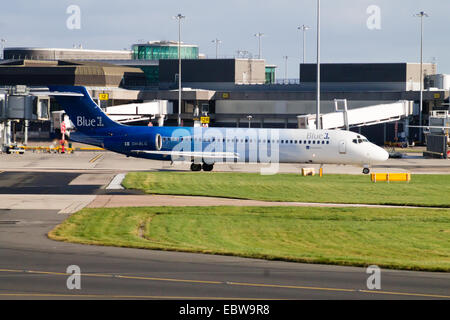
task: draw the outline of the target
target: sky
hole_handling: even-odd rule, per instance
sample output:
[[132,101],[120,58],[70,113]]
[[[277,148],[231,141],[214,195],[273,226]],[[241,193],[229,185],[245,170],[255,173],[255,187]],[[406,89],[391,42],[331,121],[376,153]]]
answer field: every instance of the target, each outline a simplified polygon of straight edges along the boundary
[[[186,17],[182,22],[181,38],[183,42],[198,45],[200,52],[214,59],[216,47],[212,40],[220,38],[219,57],[233,57],[239,49],[251,52],[254,58],[258,56],[258,40],[255,33],[263,33],[261,44],[262,57],[270,64],[278,65],[277,78],[284,79],[287,60],[287,78],[299,78],[299,64],[302,59],[302,34],[296,27],[305,24],[312,28],[306,32],[306,62],[316,63],[317,0],[208,0],[158,0],[130,0],[126,1],[86,0],[16,0],[3,3],[0,12],[0,38],[6,39],[5,47],[48,47],[69,48],[80,44],[87,49],[130,49],[131,45],[141,40],[178,40],[178,21],[172,17],[180,13]],[[424,10],[430,16],[424,19],[424,62],[437,62],[439,73],[450,73],[450,43],[447,39],[450,34],[450,0],[321,0],[321,59],[322,63],[345,62],[420,62],[420,19],[413,15]],[[71,4],[80,8],[79,28],[68,28],[67,21],[74,23],[73,12],[66,13]]]

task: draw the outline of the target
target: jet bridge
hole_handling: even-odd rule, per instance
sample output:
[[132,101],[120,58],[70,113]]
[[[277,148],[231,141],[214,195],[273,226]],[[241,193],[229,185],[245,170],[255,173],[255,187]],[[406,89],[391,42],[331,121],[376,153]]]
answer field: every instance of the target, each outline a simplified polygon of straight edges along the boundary
[[[322,129],[348,129],[351,127],[358,127],[374,125],[388,122],[397,121],[408,117],[413,111],[413,101],[399,101],[395,103],[376,105],[348,110],[347,105],[347,100],[341,100],[335,99],[335,112],[320,115],[320,123]],[[298,116],[298,127],[304,129],[316,129],[316,115],[309,114],[309,115]]]
[[156,100],[142,103],[134,103],[130,104],[113,106],[105,108],[104,110],[112,120],[122,123],[130,123],[140,121],[148,121],[152,119],[157,119],[158,126],[163,126],[165,117],[168,114],[173,114],[173,104],[166,100]]
[[0,152],[6,151],[7,152],[12,145],[16,145],[14,132],[15,134],[14,126],[17,121],[23,121],[24,127],[24,140],[23,142],[26,146],[28,137],[28,130],[30,121],[36,121],[49,120],[50,100],[48,95],[32,91],[27,86],[21,85],[17,85],[13,87],[0,88]]

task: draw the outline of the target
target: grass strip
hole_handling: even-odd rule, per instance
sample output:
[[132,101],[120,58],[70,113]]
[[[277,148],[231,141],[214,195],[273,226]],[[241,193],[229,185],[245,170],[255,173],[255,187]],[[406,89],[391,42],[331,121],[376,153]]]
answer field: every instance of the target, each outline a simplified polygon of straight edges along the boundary
[[411,182],[372,183],[369,176],[355,175],[326,175],[322,178],[315,176],[304,177],[297,174],[281,174],[268,176],[255,173],[188,172],[137,172],[128,174],[122,184],[129,189],[138,189],[150,194],[205,196],[274,201],[330,203],[369,204],[413,206],[450,207],[450,175],[414,175]]
[[294,207],[143,207],[141,208],[116,208],[84,209],[72,216],[49,233],[49,237],[55,240],[89,244],[192,252],[238,256],[263,259],[351,266],[366,266],[374,264],[384,268],[450,272],[450,209],[402,209],[366,208],[316,208]]

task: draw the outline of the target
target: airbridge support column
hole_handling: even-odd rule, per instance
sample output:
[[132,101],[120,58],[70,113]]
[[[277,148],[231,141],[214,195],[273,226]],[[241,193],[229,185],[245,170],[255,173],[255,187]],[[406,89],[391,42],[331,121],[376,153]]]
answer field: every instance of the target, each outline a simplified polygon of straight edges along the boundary
[[28,143],[28,136],[29,124],[29,120],[24,120],[24,131],[23,144],[26,146]]
[[9,120],[5,122],[4,135],[4,143],[7,147],[8,146],[11,144],[11,121]]
[[4,146],[4,123],[2,122],[0,122],[0,153],[2,153],[4,149],[3,150]]

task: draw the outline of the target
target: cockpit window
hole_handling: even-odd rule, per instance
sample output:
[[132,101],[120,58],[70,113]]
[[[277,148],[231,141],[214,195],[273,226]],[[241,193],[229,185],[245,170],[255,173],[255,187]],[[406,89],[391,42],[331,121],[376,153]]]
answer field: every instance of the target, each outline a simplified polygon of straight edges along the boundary
[[357,139],[353,139],[352,142],[356,144],[360,144],[364,142],[370,142],[366,139],[363,139],[359,138]]

